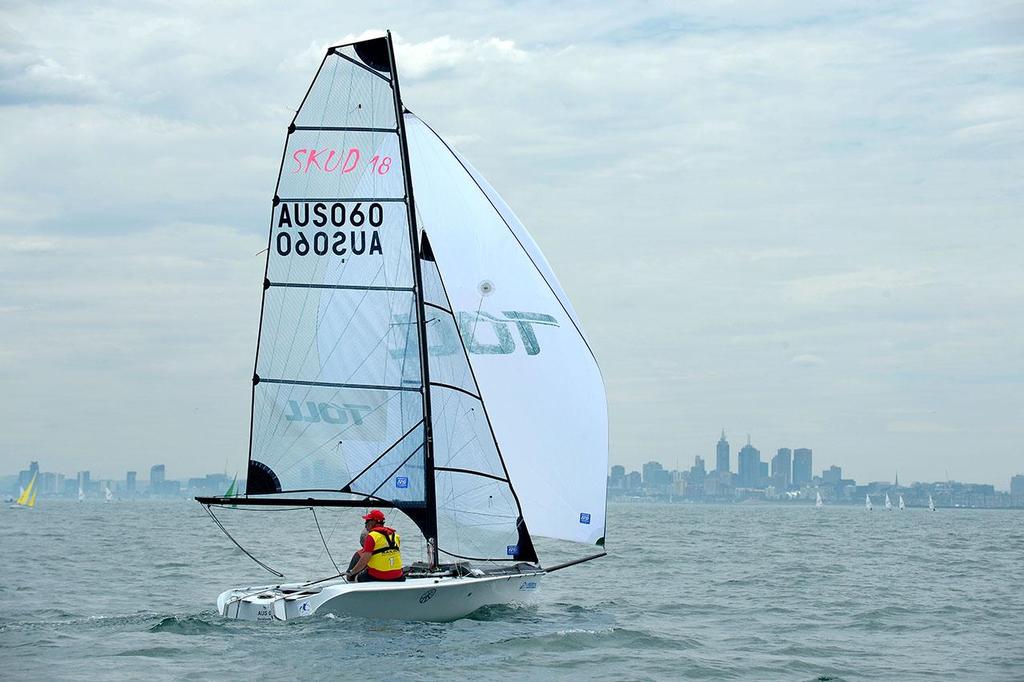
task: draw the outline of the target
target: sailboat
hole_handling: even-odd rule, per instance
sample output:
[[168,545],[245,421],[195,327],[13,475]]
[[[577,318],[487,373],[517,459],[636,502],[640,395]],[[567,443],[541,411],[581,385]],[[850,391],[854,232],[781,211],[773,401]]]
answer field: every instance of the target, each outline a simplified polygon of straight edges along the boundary
[[865,506],[868,511],[872,511],[873,507],[869,494],[866,494]]
[[[424,539],[425,556],[407,569],[404,582],[347,583],[340,574],[310,581],[229,589],[216,600],[221,614],[228,618],[275,621],[328,613],[438,622],[459,619],[484,605],[517,602],[537,591],[543,578],[555,571],[604,556],[608,449],[606,397],[600,371],[573,307],[535,241],[490,184],[402,101],[391,35],[330,47],[290,126],[273,204],[252,395],[249,459],[243,494],[196,498],[211,514],[231,506],[378,508],[408,517]],[[533,542],[539,536],[600,548],[558,564],[542,564]]]
[[820,490],[819,492],[816,492],[816,496],[815,505],[816,508],[822,508],[824,505],[823,500],[820,494]]
[[886,511],[892,511],[893,507],[890,499],[888,495],[888,493],[885,493],[884,503],[884,507]]
[[901,512],[902,511],[906,509],[906,507],[902,494],[900,494],[898,498],[898,508]]
[[937,509],[936,508],[931,495],[929,494],[928,510],[933,512]]
[[35,506],[36,492],[35,485],[38,474],[33,474],[28,486],[21,490],[18,498],[9,508],[16,509],[32,508]]
[[105,486],[105,503],[107,503],[111,502],[113,498],[113,494],[109,487],[110,486]]
[[79,483],[78,494],[78,501],[80,502],[84,501],[85,497],[84,491],[81,485],[81,483]]

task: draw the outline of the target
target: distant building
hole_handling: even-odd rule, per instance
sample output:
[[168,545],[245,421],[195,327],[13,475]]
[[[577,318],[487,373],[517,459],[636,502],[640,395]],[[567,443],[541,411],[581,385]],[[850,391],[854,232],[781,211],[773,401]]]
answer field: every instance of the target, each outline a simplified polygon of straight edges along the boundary
[[811,483],[813,477],[812,470],[812,450],[805,448],[798,448],[793,451],[793,477],[792,481],[793,485],[798,486]]
[[126,494],[130,495],[134,495],[136,491],[137,471],[128,471],[126,477],[126,485],[125,490]]
[[1014,497],[1024,497],[1024,474],[1019,474],[1011,477],[1010,488],[1010,495]]
[[758,487],[761,471],[760,452],[751,445],[748,437],[748,443],[739,450],[738,457],[738,477],[737,486],[743,488],[751,488]]
[[78,472],[77,476],[78,490],[88,493],[91,486],[91,472],[87,470]]
[[776,455],[771,459],[771,477],[777,489],[784,490],[792,484],[792,454],[790,448],[779,448]]
[[769,462],[759,462],[759,479],[756,487],[764,487],[768,485],[769,479]]
[[161,490],[165,481],[165,465],[161,464],[151,467],[150,474],[150,487],[153,492],[159,493]]
[[643,487],[649,490],[662,488],[668,485],[672,482],[671,475],[665,470],[660,462],[652,461],[643,465],[642,469],[643,473]]
[[833,465],[828,469],[822,471],[822,481],[826,484],[835,485],[839,484],[842,479],[842,468],[834,465]]
[[723,429],[719,440],[716,447],[716,470],[720,472],[730,472],[730,448]]
[[638,491],[642,486],[642,481],[641,474],[636,471],[631,471],[626,477],[626,489],[632,491]]
[[20,471],[18,477],[18,485],[22,488],[27,487],[32,478],[38,475],[39,471],[39,466],[37,461],[32,461],[28,469]]
[[705,464],[705,460],[699,456],[695,456],[694,463],[690,470],[690,482],[696,485],[703,486],[703,484],[707,474]]

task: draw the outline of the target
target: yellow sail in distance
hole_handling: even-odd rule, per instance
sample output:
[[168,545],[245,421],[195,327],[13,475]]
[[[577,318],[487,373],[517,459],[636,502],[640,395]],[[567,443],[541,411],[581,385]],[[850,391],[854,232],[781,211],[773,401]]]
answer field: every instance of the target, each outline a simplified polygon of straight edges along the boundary
[[35,502],[35,497],[34,486],[37,474],[34,474],[28,485],[22,492],[17,501],[18,505],[33,507]]

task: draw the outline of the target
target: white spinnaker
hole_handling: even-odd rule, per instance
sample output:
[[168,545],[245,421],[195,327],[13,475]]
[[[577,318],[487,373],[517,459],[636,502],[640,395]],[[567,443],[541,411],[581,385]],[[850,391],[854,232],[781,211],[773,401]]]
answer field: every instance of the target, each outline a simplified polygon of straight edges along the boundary
[[531,534],[592,544],[604,537],[608,451],[606,398],[600,371],[561,289],[536,245],[517,221],[511,226],[511,214],[489,186],[478,184],[479,175],[453,153],[440,138],[416,117],[408,113],[405,117],[413,184],[420,227],[428,233],[438,266],[461,329],[498,444]]

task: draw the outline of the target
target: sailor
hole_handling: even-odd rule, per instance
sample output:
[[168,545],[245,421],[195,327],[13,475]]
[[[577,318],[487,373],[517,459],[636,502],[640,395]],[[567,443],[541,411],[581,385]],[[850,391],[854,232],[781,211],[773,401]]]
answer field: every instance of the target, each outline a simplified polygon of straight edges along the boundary
[[404,581],[400,548],[400,536],[395,530],[384,525],[386,516],[379,510],[375,509],[363,516],[366,535],[362,547],[357,553],[358,560],[345,575],[348,580],[358,582],[387,581]]

